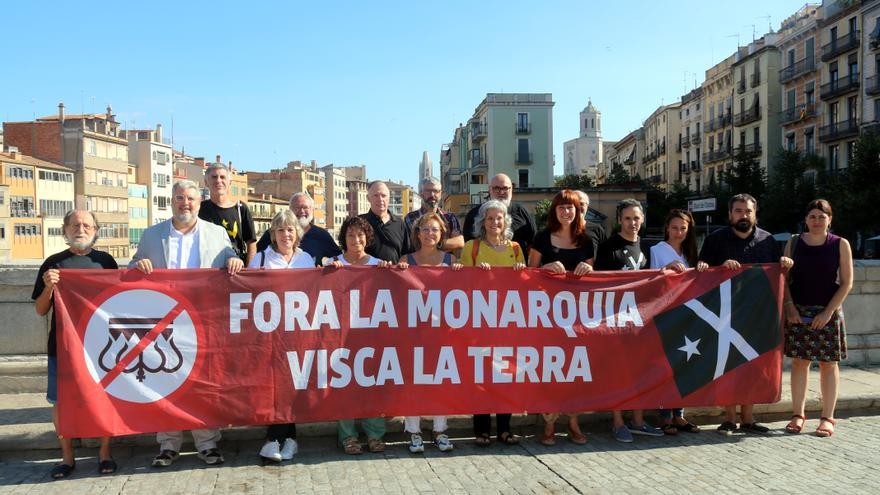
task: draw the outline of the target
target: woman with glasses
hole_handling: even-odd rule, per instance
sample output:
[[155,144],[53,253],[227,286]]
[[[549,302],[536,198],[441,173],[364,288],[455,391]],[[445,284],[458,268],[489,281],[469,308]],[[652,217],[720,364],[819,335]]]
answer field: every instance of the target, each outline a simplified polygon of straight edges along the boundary
[[[273,218],[269,227],[270,239],[270,245],[253,257],[248,268],[263,269],[281,269],[314,268],[314,259],[298,247],[302,238],[303,230],[294,214],[289,210],[284,210],[277,213]],[[267,430],[267,438],[259,454],[263,459],[274,462],[279,462],[292,459],[299,449],[296,438],[296,427],[295,423],[270,425]]]
[[[403,270],[411,266],[432,266],[449,267],[456,272],[464,265],[457,263],[453,254],[440,250],[447,235],[447,231],[444,220],[440,215],[434,212],[430,212],[423,215],[414,223],[411,238],[415,252],[406,255],[399,265]],[[447,452],[453,450],[454,446],[445,432],[447,428],[447,416],[433,416],[433,431],[434,443],[441,452]],[[424,444],[422,439],[420,426],[421,416],[406,416],[405,421],[405,431],[411,435],[411,441],[409,447],[410,453],[419,453],[424,452]]]

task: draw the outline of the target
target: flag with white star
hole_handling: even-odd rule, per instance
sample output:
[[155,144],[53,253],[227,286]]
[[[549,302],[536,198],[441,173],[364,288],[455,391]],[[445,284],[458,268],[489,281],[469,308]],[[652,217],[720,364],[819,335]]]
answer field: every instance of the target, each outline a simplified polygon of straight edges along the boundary
[[778,305],[771,283],[765,271],[759,265],[748,269],[699,296],[656,316],[654,320],[660,335],[666,357],[673,372],[675,382],[681,397],[685,397],[734,369],[777,347],[781,341]]

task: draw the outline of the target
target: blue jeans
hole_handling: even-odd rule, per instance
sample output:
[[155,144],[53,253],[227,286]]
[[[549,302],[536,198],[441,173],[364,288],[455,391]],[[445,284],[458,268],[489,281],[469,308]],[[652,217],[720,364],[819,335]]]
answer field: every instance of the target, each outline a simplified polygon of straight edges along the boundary
[[53,405],[57,403],[57,357],[53,356],[48,356],[48,378],[46,398],[49,403]]

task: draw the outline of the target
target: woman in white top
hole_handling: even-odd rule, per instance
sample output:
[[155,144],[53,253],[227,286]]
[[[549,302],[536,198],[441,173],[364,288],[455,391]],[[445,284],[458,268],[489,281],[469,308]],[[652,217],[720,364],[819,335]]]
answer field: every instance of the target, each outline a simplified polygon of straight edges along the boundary
[[[303,235],[303,230],[294,214],[289,209],[277,213],[273,218],[269,228],[271,244],[253,257],[248,268],[269,269],[315,268],[313,258],[298,247]],[[260,456],[267,460],[275,462],[292,459],[299,449],[296,439],[296,427],[295,423],[270,425],[267,430],[267,439],[260,452]]]
[[[423,215],[414,223],[411,235],[412,245],[416,252],[405,255],[397,265],[403,269],[416,265],[423,266],[437,266],[450,267],[457,272],[463,265],[457,262],[455,255],[439,250],[447,236],[447,230],[444,219],[436,213],[430,212]],[[447,428],[447,416],[433,416],[433,430],[434,442],[440,452],[447,452],[453,450],[454,446],[445,432]],[[410,453],[419,453],[424,452],[424,444],[422,439],[420,426],[421,416],[406,416],[405,421],[405,431],[411,435],[411,441],[409,447]]]
[[[346,219],[341,225],[338,239],[343,253],[323,261],[324,266],[331,266],[337,268],[356,265],[367,266],[390,267],[392,263],[378,259],[366,253],[365,250],[372,240],[374,233],[372,227],[365,219],[355,216]],[[375,453],[382,452],[386,449],[383,439],[386,427],[384,417],[366,418],[361,420],[361,425],[367,436],[369,451]],[[362,453],[363,449],[360,443],[354,419],[340,419],[338,423],[338,438],[346,454],[356,455]]]
[[[674,209],[666,216],[664,231],[664,240],[650,248],[650,268],[669,270],[680,273],[694,266],[697,271],[704,271],[709,267],[705,262],[697,260],[695,222],[690,212],[686,210]],[[675,435],[681,431],[695,433],[700,431],[698,427],[685,419],[683,408],[670,410],[662,409],[658,411],[664,422],[662,429],[666,435]]]

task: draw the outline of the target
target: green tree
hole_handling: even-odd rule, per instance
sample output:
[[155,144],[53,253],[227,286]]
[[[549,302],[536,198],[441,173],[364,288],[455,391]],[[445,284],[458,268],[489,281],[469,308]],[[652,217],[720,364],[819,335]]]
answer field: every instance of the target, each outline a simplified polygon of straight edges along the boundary
[[593,179],[585,173],[586,174],[578,175],[573,174],[556,177],[555,182],[556,187],[576,190],[587,189],[595,187],[595,183]]
[[880,140],[880,136],[870,131],[862,134],[855,144],[853,155],[848,168],[829,175],[825,184],[820,187],[818,193],[830,201],[834,209],[832,228],[855,244],[858,232],[862,234],[864,238],[880,232],[880,217],[872,210],[880,201]]
[[758,154],[754,152],[749,152],[741,147],[734,157],[734,165],[728,170],[724,172],[723,177],[724,187],[726,187],[731,194],[748,193],[757,199],[760,205],[763,198],[766,187],[766,174],[758,159]]
[[823,166],[822,159],[814,155],[804,155],[796,151],[781,150],[776,164],[769,178],[766,193],[760,206],[760,219],[765,228],[774,232],[782,231],[793,232],[798,232],[800,224],[804,218],[803,209],[817,194],[816,178]]
[[550,199],[543,199],[538,202],[535,207],[535,212],[534,216],[537,228],[539,231],[545,227],[549,212],[549,209],[552,202]]
[[634,180],[624,168],[621,164],[615,164],[612,168],[607,178],[606,183],[609,184],[626,184],[632,182]]

